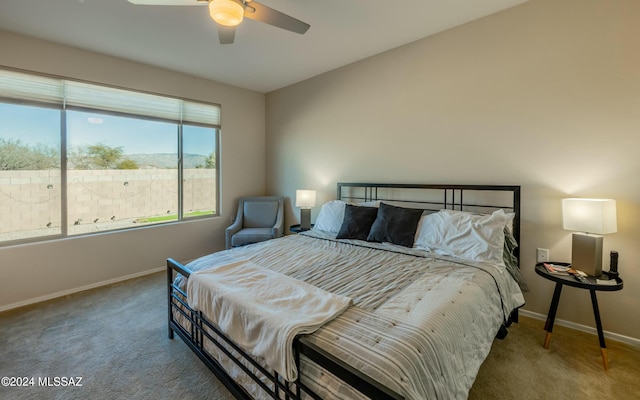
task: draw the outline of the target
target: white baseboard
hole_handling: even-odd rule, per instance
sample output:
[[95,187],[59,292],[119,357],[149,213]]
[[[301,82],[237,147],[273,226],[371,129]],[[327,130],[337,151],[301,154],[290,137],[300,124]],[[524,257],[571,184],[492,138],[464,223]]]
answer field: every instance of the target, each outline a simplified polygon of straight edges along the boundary
[[[556,318],[555,322],[554,324],[589,333],[597,336],[597,328],[587,326]],[[605,338],[628,344],[635,347],[640,347],[640,339],[630,337],[606,331],[603,331]],[[518,314],[535,319],[545,321],[548,316],[541,314],[522,309],[520,309]]]
[[75,288],[64,291],[58,292],[43,296],[3,306],[0,306],[0,312],[6,311],[17,308],[45,301],[65,296],[87,290],[120,282],[166,270],[166,267],[159,267],[153,269],[108,280],[95,283],[88,285]]

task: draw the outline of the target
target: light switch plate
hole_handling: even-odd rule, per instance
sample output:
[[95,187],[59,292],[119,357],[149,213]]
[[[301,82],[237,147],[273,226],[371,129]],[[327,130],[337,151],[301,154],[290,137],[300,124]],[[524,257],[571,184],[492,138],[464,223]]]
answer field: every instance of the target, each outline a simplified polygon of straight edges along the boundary
[[549,260],[549,251],[548,249],[538,248],[537,251],[537,258],[536,258],[538,263],[544,262],[548,262]]

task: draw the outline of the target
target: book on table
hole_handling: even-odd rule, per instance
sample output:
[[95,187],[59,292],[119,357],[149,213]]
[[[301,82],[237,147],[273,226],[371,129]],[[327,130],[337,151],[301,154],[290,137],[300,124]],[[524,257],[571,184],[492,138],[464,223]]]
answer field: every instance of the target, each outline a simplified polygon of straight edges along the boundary
[[550,273],[560,275],[569,275],[570,273],[571,266],[560,265],[556,264],[548,263],[544,263],[544,268]]

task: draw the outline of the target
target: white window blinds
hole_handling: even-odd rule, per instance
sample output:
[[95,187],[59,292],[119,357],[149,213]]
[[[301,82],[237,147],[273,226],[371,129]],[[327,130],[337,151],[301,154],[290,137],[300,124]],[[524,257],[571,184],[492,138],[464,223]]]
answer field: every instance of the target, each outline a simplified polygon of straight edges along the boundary
[[60,80],[36,75],[31,75],[12,71],[0,70],[0,97],[22,101],[31,101],[48,103],[53,104],[63,104],[63,87]]
[[64,80],[5,70],[0,70],[0,97],[18,100],[23,100],[57,104],[68,107],[99,110],[137,115],[179,122],[204,124],[220,127],[220,107],[215,105],[144,93],[73,81]]

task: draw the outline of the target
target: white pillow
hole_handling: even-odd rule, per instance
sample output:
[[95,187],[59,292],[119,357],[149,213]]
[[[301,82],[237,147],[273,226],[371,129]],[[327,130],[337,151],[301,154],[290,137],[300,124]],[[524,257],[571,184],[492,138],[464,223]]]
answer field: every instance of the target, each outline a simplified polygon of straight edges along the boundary
[[344,219],[344,217],[346,202],[341,200],[333,200],[326,203],[322,206],[313,228],[313,229],[318,230],[327,231],[336,234],[339,232]]
[[503,266],[504,228],[510,223],[514,216],[513,214],[507,214],[502,210],[498,210],[491,214],[482,215],[465,212],[448,210],[442,210],[422,217],[418,226],[414,247],[429,250],[438,254],[452,256],[464,259],[478,261],[487,261]]
[[[501,209],[494,212],[494,213],[490,215],[497,218],[504,217],[504,224],[507,229],[511,232],[513,231],[513,221],[515,217],[515,213],[506,213]],[[490,214],[481,214],[464,211],[452,210],[446,209],[444,210],[440,210],[440,212],[445,212],[451,214],[463,214],[468,215],[474,220],[482,220]]]

